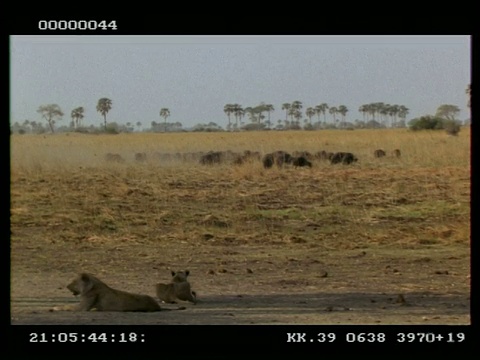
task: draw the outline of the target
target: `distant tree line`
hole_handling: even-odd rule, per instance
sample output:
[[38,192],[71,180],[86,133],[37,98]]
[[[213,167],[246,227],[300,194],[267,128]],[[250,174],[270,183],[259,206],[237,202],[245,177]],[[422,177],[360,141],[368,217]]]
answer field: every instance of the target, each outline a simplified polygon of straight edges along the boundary
[[[405,105],[393,105],[381,103],[374,103],[361,105],[359,109],[363,116],[363,121],[357,119],[352,122],[347,122],[347,114],[349,110],[346,105],[331,106],[326,103],[322,103],[305,109],[305,115],[303,112],[303,102],[296,100],[290,103],[283,103],[280,110],[285,111],[285,119],[278,119],[274,124],[271,119],[271,115],[275,109],[272,104],[267,104],[263,102],[256,106],[243,108],[240,104],[226,104],[224,107],[224,112],[227,116],[228,120],[227,130],[251,130],[255,129],[298,130],[302,129],[307,130],[342,128],[378,128],[390,126],[393,127],[406,127],[405,121],[409,110]],[[242,122],[246,114],[249,121],[249,123]],[[327,122],[327,112],[330,116]],[[232,122],[233,115],[235,122]],[[316,121],[311,120],[316,117]]]
[[[406,106],[379,102],[360,105],[358,111],[362,114],[363,120],[347,121],[347,114],[350,110],[344,105],[333,106],[323,103],[306,108],[303,114],[303,103],[298,100],[281,104],[281,111],[285,112],[285,118],[272,121],[272,115],[275,110],[274,105],[263,102],[257,105],[245,107],[237,103],[224,105],[223,110],[227,117],[228,122],[225,130],[215,122],[200,123],[187,130],[183,128],[181,122],[167,122],[167,118],[171,115],[169,108],[164,107],[160,109],[159,116],[163,119],[162,123],[154,121],[150,123],[151,127],[147,129],[142,129],[142,122],[138,121],[134,123],[128,122],[124,125],[113,122],[107,123],[107,115],[114,105],[110,98],[100,98],[97,103],[96,110],[103,118],[103,123],[98,127],[91,125],[87,127],[83,126],[82,121],[85,116],[85,108],[81,106],[72,109],[70,114],[71,120],[69,125],[57,126],[64,114],[59,105],[55,104],[42,105],[36,110],[46,122],[46,127],[41,122],[26,120],[22,123],[16,122],[11,125],[11,132],[24,133],[66,132],[73,131],[91,133],[114,133],[139,131],[154,132],[203,131],[211,131],[288,130],[352,129],[371,128],[403,128],[408,126],[412,130],[445,128],[453,134],[461,124],[456,118],[461,110],[456,105],[444,104],[439,107],[435,115],[427,115],[410,120],[407,125],[406,120],[409,110]],[[467,105],[470,108],[471,86],[469,83],[465,91],[468,98]]]

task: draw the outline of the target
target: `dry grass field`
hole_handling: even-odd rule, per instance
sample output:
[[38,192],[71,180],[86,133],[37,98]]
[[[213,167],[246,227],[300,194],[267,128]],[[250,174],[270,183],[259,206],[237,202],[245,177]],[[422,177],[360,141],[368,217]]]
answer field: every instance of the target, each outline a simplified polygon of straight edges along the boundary
[[[339,131],[88,135],[84,134],[11,135],[11,324],[470,324],[470,130],[463,127],[458,137],[449,136],[443,131],[410,132],[404,129]],[[79,271],[91,272],[113,287],[154,296],[154,284],[170,280],[170,270],[189,269],[191,283],[199,298],[197,305],[185,304],[186,310],[145,314],[129,313],[79,313],[49,312],[52,306],[77,301],[65,287]],[[314,160],[312,168],[264,168],[259,160],[240,165],[228,164],[203,165],[188,159],[159,160],[154,154],[206,152],[210,150],[242,152],[248,150],[264,153],[275,151],[347,151],[355,154],[360,161],[351,165],[332,165],[326,160]],[[126,162],[114,163],[104,160],[107,153],[120,154]],[[146,152],[147,160],[140,163],[133,158],[137,152]],[[384,148],[388,156],[375,159],[373,151]],[[391,152],[398,148],[403,153],[400,158],[392,157]],[[179,306],[162,304],[166,309]]]

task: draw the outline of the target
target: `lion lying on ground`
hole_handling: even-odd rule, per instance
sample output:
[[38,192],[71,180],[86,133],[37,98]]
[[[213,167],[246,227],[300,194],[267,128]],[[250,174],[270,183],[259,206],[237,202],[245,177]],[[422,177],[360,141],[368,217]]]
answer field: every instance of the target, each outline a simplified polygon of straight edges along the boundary
[[177,300],[188,301],[196,304],[197,301],[195,292],[191,290],[191,286],[187,279],[189,272],[188,270],[185,271],[171,272],[172,277],[171,282],[167,284],[162,283],[156,284],[156,293],[159,300],[165,303],[176,303]]
[[158,302],[150,296],[146,295],[135,294],[111,288],[93,275],[86,273],[80,273],[67,287],[75,296],[80,295],[81,300],[79,304],[67,306],[54,307],[52,311],[64,310],[75,311],[88,311],[92,310],[103,311],[127,311],[150,312],[162,310]]

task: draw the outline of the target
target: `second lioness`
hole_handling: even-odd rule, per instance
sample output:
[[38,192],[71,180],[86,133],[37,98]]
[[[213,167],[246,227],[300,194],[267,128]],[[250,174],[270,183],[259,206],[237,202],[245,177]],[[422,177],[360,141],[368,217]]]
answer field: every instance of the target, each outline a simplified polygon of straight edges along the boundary
[[177,300],[188,301],[196,304],[197,301],[195,292],[191,290],[191,286],[187,279],[190,272],[187,270],[183,271],[176,271],[178,272],[171,271],[172,278],[170,283],[166,284],[162,283],[158,283],[156,286],[156,293],[159,300],[165,303],[176,303]]

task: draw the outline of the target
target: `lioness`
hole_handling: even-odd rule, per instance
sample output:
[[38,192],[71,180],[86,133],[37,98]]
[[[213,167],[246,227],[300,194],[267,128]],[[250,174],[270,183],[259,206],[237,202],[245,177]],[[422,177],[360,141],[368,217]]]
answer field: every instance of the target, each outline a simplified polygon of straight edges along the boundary
[[156,285],[156,292],[157,296],[162,302],[167,303],[176,303],[177,300],[188,301],[196,304],[196,293],[191,290],[191,286],[187,279],[190,272],[187,270],[185,271],[179,271],[177,272],[171,271],[172,278],[169,284],[160,283]]
[[81,299],[80,304],[60,307],[55,307],[51,310],[88,311],[92,310],[103,311],[136,311],[149,312],[162,310],[158,302],[150,296],[146,295],[135,294],[111,288],[93,275],[86,273],[80,273],[67,287],[75,296],[80,295]]

